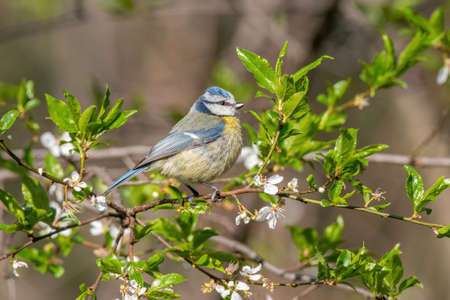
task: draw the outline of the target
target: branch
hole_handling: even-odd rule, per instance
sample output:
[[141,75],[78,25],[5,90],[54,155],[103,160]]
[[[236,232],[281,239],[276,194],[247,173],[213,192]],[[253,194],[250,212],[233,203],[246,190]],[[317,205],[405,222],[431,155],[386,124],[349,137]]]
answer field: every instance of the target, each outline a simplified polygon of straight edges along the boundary
[[35,173],[50,180],[50,181],[59,183],[63,185],[67,185],[67,183],[66,183],[60,179],[55,177],[48,173],[44,170],[39,170],[31,166],[23,160],[21,159],[17,156],[8,148],[4,142],[4,140],[0,140],[0,148],[4,151],[14,160],[21,166],[29,170],[30,171]]
[[[242,253],[250,259],[255,261],[261,263],[263,268],[270,272],[287,280],[292,281],[302,281],[303,285],[309,283],[313,286],[317,286],[320,281],[316,281],[315,277],[310,276],[298,273],[295,273],[284,270],[266,261],[253,250],[246,245],[238,241],[230,239],[226,237],[222,236],[215,236],[210,239],[215,242],[230,248],[235,251]],[[342,284],[336,284],[335,286],[341,289],[355,291],[360,294],[364,296],[370,298],[374,298],[371,292],[365,289],[361,288],[357,288],[353,289],[352,287]]]
[[[221,282],[224,280],[220,278],[207,271],[203,268],[194,264],[190,259],[183,257],[182,257],[185,261],[191,265],[194,269],[198,270],[207,276],[215,281]],[[162,237],[156,233],[152,231],[151,234],[162,243],[165,247],[169,248],[173,248],[173,246]]]
[[[443,226],[445,225],[421,221],[408,217],[406,217],[379,211],[369,207],[363,207],[351,205],[331,204],[330,207],[355,210],[356,211],[379,216],[385,218],[389,218],[405,222],[412,223],[433,229],[445,227]],[[143,205],[137,206],[131,209],[131,214],[135,214],[153,209],[155,207],[162,204],[176,204],[180,202],[180,199],[172,199],[168,198],[154,201]],[[301,197],[302,192],[297,193],[284,191],[277,194],[278,196],[287,198],[305,203],[317,205],[323,207],[319,200]],[[264,190],[250,187],[243,187],[245,188],[240,188],[226,192],[220,192],[220,197],[227,197],[241,194],[256,193],[263,193]],[[211,198],[212,194],[208,194],[204,195],[201,195],[196,199],[207,200]],[[189,197],[185,197],[181,200],[187,201]]]
[[[116,251],[119,244],[119,242],[122,237],[123,236],[125,227],[121,225],[120,230],[116,238],[113,246],[111,250],[108,254],[108,255],[115,252]],[[103,273],[104,272],[100,271],[95,281],[92,285],[88,287],[88,290],[92,291],[94,294],[95,296],[96,289],[97,289],[103,275]],[[92,300],[94,299],[92,295],[88,295],[88,300]]]
[[28,241],[24,244],[15,250],[8,253],[6,253],[1,256],[0,257],[0,261],[14,256],[22,250],[42,240],[52,236],[53,235],[68,229],[76,227],[80,227],[101,219],[109,217],[117,217],[121,218],[123,214],[114,213],[110,212],[102,215],[97,216],[81,222],[78,224],[76,223],[61,227],[50,233],[40,236],[34,237],[36,236],[30,235],[29,237],[29,241]]

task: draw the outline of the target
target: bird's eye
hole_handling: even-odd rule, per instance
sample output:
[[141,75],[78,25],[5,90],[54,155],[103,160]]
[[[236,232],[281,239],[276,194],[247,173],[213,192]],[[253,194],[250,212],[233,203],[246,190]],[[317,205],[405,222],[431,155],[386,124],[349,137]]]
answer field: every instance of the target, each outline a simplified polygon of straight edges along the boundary
[[224,101],[219,102],[220,105],[226,105],[226,102]]

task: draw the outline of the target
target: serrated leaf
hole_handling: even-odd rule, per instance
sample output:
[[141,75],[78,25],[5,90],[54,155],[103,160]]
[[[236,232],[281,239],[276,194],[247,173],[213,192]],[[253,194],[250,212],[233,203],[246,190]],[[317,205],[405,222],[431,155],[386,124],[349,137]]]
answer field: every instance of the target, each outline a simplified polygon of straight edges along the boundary
[[49,210],[49,204],[48,197],[46,192],[37,179],[27,176],[22,176],[22,192],[25,200],[27,204],[36,208],[40,209]]
[[330,56],[328,56],[324,55],[326,56],[321,56],[321,57],[317,59],[313,62],[305,66],[300,69],[293,75],[294,79],[295,82],[304,76],[307,75],[308,72],[317,67],[321,64],[324,59],[327,59],[334,60],[334,58]]
[[173,273],[168,273],[170,274],[165,274],[157,278],[152,282],[151,287],[152,290],[159,290],[172,287],[174,285],[182,282],[186,280],[185,279],[181,274]]
[[236,48],[237,54],[240,59],[249,72],[253,74],[259,86],[267,90],[272,93],[275,93],[276,88],[275,81],[276,76],[274,71],[267,60],[254,53],[241,48]]
[[88,125],[93,119],[93,117],[97,108],[95,105],[92,105],[87,108],[87,109],[83,111],[78,122],[79,127],[81,132],[85,134],[89,133],[87,131]]
[[70,109],[67,104],[62,101],[55,98],[48,94],[46,94],[46,98],[48,107],[49,117],[62,131],[66,131],[70,133],[73,132],[77,132],[78,128],[77,124],[74,119]]
[[64,95],[68,104],[68,106],[72,114],[73,118],[76,123],[78,123],[81,113],[81,108],[79,102],[77,98],[70,94],[66,91],[64,91]]

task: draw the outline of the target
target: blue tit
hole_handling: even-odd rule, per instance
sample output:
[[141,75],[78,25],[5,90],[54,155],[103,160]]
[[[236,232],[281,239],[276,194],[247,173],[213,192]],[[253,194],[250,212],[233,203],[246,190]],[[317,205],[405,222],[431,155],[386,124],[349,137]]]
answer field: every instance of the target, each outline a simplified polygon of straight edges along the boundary
[[167,136],[163,138],[154,145],[147,156],[143,159],[132,169],[118,179],[104,192],[104,196],[122,183],[142,172],[156,170],[166,177],[175,178],[189,187],[195,197],[199,195],[192,187],[191,184],[202,183],[214,189],[213,201],[218,190],[215,186],[206,184],[222,174],[232,166],[240,153],[243,141],[238,111],[244,104],[235,101],[231,93],[219,87],[209,87],[195,102],[188,113],[173,127]]

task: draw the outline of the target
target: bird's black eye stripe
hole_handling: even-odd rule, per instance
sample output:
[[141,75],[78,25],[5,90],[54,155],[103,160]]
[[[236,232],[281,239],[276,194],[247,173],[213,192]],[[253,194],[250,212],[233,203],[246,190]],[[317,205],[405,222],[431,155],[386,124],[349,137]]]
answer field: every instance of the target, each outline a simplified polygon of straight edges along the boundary
[[212,104],[217,104],[225,106],[233,106],[232,104],[225,101],[214,102],[210,101],[204,100],[205,103]]

